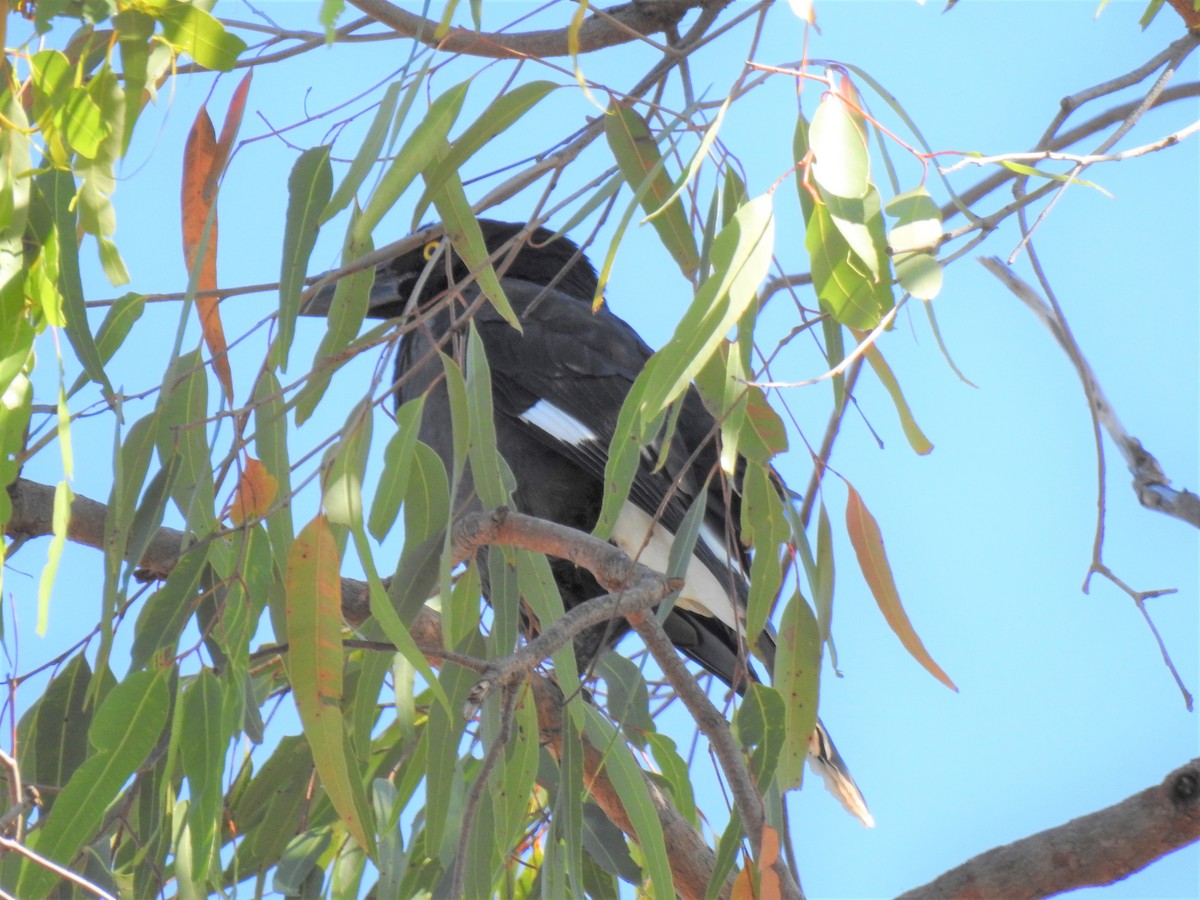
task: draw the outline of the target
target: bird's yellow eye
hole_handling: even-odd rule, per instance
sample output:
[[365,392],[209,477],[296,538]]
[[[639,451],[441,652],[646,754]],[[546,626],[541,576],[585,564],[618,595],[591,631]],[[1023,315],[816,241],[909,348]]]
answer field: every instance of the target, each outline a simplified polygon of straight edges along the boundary
[[433,240],[424,245],[422,253],[424,259],[427,261],[431,259],[440,246],[440,241],[436,240]]

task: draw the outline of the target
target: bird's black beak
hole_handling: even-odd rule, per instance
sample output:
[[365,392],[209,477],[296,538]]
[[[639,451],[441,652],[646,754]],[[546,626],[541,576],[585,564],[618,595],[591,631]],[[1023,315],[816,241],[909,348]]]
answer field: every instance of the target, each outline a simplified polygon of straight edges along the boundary
[[[401,314],[408,300],[408,295],[417,280],[417,274],[410,272],[396,273],[389,262],[376,268],[375,275],[368,297],[366,316],[370,318],[388,318]],[[321,276],[308,291],[307,296],[302,300],[300,316],[327,316],[334,305],[338,286],[346,279],[324,281],[327,276]],[[353,290],[353,284],[347,281],[346,288]]]

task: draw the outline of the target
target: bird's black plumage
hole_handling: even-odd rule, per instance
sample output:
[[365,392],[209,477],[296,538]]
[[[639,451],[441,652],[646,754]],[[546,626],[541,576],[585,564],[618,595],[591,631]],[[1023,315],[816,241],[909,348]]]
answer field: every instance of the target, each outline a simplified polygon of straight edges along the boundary
[[[480,219],[480,227],[506,295],[523,328],[519,332],[480,296],[469,269],[446,240],[434,240],[377,268],[369,315],[382,318],[409,313],[419,321],[404,334],[396,360],[397,405],[426,394],[420,437],[447,461],[453,455],[449,405],[438,354],[462,334],[468,311],[482,341],[491,370],[497,446],[516,479],[513,503],[521,512],[591,532],[602,506],[605,462],[621,406],[652,351],[607,305],[592,310],[598,282],[594,268],[573,242],[544,229]],[[743,626],[750,558],[739,539],[740,500],[736,485],[721,482],[715,422],[693,389],[685,394],[664,459],[660,447],[647,448],[611,540],[652,568],[665,568],[667,550],[695,499],[703,497],[704,516],[683,592],[663,626],[679,650],[734,688],[743,692],[751,678]],[[843,781],[832,788],[852,812],[869,822],[869,813],[821,725],[813,740],[814,759]],[[567,608],[605,593],[590,573],[565,560],[550,560],[554,578]],[[617,642],[628,626],[622,621],[595,628],[576,641],[583,664]],[[460,511],[475,500],[468,470],[460,484],[455,506]],[[756,645],[769,662],[775,648],[770,633],[756,637]]]

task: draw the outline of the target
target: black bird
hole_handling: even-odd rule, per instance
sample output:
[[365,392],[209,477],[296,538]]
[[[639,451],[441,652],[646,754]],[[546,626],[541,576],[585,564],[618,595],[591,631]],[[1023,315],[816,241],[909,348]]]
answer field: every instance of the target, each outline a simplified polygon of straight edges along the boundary
[[[524,513],[590,532],[601,511],[606,456],[623,400],[653,351],[606,305],[593,312],[592,301],[597,292],[597,273],[576,244],[543,228],[480,219],[479,223],[506,295],[524,328],[519,333],[481,296],[468,267],[446,239],[436,238],[377,267],[367,315],[376,318],[419,316],[421,321],[403,336],[396,360],[396,406],[427,393],[419,437],[448,462],[453,454],[449,404],[437,350],[464,328],[469,308],[491,368],[497,447],[515,476],[514,507]],[[694,498],[707,489],[704,518],[680,596],[663,626],[677,648],[735,690],[744,691],[750,676],[743,633],[750,559],[739,538],[740,498],[720,484],[715,422],[693,389],[685,394],[665,464],[655,469],[659,453],[647,451],[610,540],[647,566],[665,572],[672,540]],[[874,825],[863,798],[820,721],[810,741],[810,762],[842,804],[866,825]],[[565,560],[551,559],[552,571],[566,609],[605,593],[589,572]],[[583,634],[575,643],[582,667],[617,642],[629,627],[621,620]],[[328,287],[310,299],[305,315],[327,312],[334,291]],[[755,642],[761,656],[773,663],[774,640],[768,632]],[[461,510],[474,491],[467,471],[454,507]]]

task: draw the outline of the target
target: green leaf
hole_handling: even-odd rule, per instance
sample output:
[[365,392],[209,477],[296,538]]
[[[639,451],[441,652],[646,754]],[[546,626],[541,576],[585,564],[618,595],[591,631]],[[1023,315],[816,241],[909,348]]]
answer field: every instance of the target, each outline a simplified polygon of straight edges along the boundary
[[639,748],[645,748],[647,736],[656,730],[649,708],[649,694],[647,685],[640,669],[635,663],[618,653],[606,653],[597,665],[597,674],[604,678],[607,695],[606,708],[610,717],[621,729],[628,741]]
[[761,684],[752,684],[746,694],[734,717],[734,725],[737,736],[749,758],[749,771],[759,789],[764,791],[773,778],[785,743],[786,729],[786,712],[783,698],[778,690]]
[[940,292],[943,282],[942,267],[935,255],[924,253],[912,253],[895,260],[895,267],[898,280],[902,288],[921,300],[932,300]]
[[712,256],[714,271],[700,287],[669,343],[653,357],[646,367],[647,393],[641,402],[643,421],[654,417],[685,391],[692,380],[757,296],[757,288],[769,269],[774,243],[774,225],[770,195],[762,195],[739,209],[730,225],[721,231],[714,242]]
[[440,183],[433,182],[427,171],[424,179],[432,192],[432,199],[446,232],[456,251],[475,276],[475,281],[496,310],[515,330],[522,331],[521,325],[504,292],[490,260],[490,254],[480,227],[472,211],[461,182],[456,172],[447,172]]
[[583,803],[583,845],[590,857],[605,871],[632,884],[639,884],[642,880],[642,871],[633,858],[624,834],[594,802]]
[[246,48],[246,43],[238,37],[227,32],[222,24],[216,18],[199,6],[183,2],[173,2],[159,14],[164,38],[176,51],[186,53],[202,66],[215,71],[228,71],[232,69],[238,57]]
[[[426,175],[427,185],[440,185],[450,176],[457,173],[464,163],[519,120],[559,85],[549,81],[533,81],[502,92],[451,144],[449,149]],[[412,220],[412,230],[417,230],[431,202],[431,188],[427,187],[415,205]]]
[[915,420],[894,374],[886,362],[877,344],[873,344],[866,350],[866,357],[876,375],[887,390],[899,415],[903,431],[912,449],[919,455],[926,455],[932,451],[933,445],[923,433]]
[[879,193],[874,185],[870,185],[862,198],[843,198],[821,192],[835,227],[839,230],[855,257],[865,268],[874,283],[891,280],[887,252],[887,243]]
[[815,562],[815,576],[813,588],[819,633],[823,642],[831,642],[832,609],[835,581],[835,568],[830,520],[824,502],[818,502],[817,546]]
[[376,484],[376,488],[368,521],[369,532],[378,540],[382,540],[391,529],[407,491],[426,395],[421,395],[400,407],[395,416],[397,429],[384,450],[382,470]]
[[[285,497],[291,496],[289,459],[287,443],[287,418],[281,386],[275,374],[268,368],[264,368],[255,385],[253,395],[255,453],[277,485],[278,496]],[[286,563],[286,554],[294,535],[290,504],[283,504],[281,508],[272,512],[266,523],[277,567],[282,571]],[[282,617],[276,622],[274,609],[272,613],[278,639],[282,640],[284,631]]]
[[389,591],[393,605],[404,622],[411,623],[440,580],[444,538],[450,513],[450,492],[444,463],[435,451],[426,444],[418,442],[413,457],[413,467],[404,501],[405,543]]
[[664,167],[664,160],[647,122],[631,106],[614,101],[605,114],[605,130],[609,145],[624,177],[636,194],[660,238],[686,278],[694,279],[699,266],[699,256],[683,205],[675,195],[674,184]]
[[[375,268],[368,268],[337,280],[334,295],[327,314],[327,329],[313,357],[313,364],[308,377],[294,401],[296,426],[302,425],[309,418],[325,394],[334,373],[356,356],[355,340],[365,319],[375,276]],[[370,239],[363,245],[352,243],[352,227],[348,232],[342,256],[343,263],[349,263],[374,249]],[[364,335],[360,340],[360,346],[367,346],[368,337]],[[352,221],[356,220],[359,213],[356,207],[352,215]],[[380,329],[390,327],[385,323]]]
[[86,87],[81,86],[73,89],[61,113],[64,134],[69,144],[79,155],[92,160],[99,151],[101,143],[108,134],[109,130],[101,110],[91,97]]
[[164,387],[157,406],[158,418],[157,448],[160,459],[167,460],[177,457],[180,468],[172,495],[190,530],[197,534],[208,534],[216,527],[215,506],[215,489],[205,424],[208,412],[207,373],[200,352],[196,350],[183,354],[172,361],[164,378]]
[[821,657],[821,641],[816,618],[804,597],[797,590],[786,605],[780,622],[777,659],[773,682],[782,699],[785,736],[777,772],[777,782],[785,791],[801,784],[810,737],[816,725]]
[[902,288],[920,299],[931,300],[939,293],[942,283],[942,269],[935,256],[942,234],[940,209],[923,186],[892,198],[887,205],[886,212],[897,219],[897,223],[890,231],[888,237],[899,282]]
[[211,669],[204,668],[183,693],[177,729],[186,736],[180,743],[183,772],[189,783],[189,805],[187,819],[191,837],[192,860],[191,879],[201,885],[206,881],[218,825],[221,819],[224,765],[224,751],[227,741],[222,724],[223,700],[220,682]]
[[74,496],[66,480],[57,483],[55,492],[52,519],[53,536],[47,550],[47,561],[39,578],[38,598],[37,635],[44,637],[48,628],[50,595],[67,537],[67,530],[71,515],[71,506]]
[[765,627],[783,583],[784,571],[781,558],[782,547],[790,539],[790,530],[777,485],[768,467],[750,461],[747,465],[743,478],[743,500],[741,510],[741,538],[754,547],[749,577],[750,585],[747,601],[746,634],[759,635]]
[[[455,800],[454,793],[464,788],[463,773],[457,750],[467,723],[460,713],[468,693],[479,678],[476,673],[454,664],[447,664],[441,669],[439,680],[449,701],[447,705],[436,704],[430,708],[427,727],[430,750],[427,762],[426,791],[426,843],[432,853],[449,841],[451,854],[457,845],[457,824],[453,816],[455,806],[462,803],[461,793]],[[483,640],[476,627],[463,642],[452,648],[458,652],[476,656],[483,651]]]
[[273,890],[283,896],[308,896],[305,890],[307,880],[314,870],[320,871],[317,865],[331,843],[332,833],[329,828],[321,828],[304,832],[292,838],[281,857],[273,877]]
[[[94,677],[102,687],[96,692],[102,703],[114,682],[110,673],[94,676],[84,654],[80,653],[69,660],[47,686],[33,707],[22,717],[18,733],[19,745],[26,748],[20,772],[26,781],[54,788],[63,788],[87,757],[89,748],[87,738],[96,707],[85,700]],[[42,815],[48,815],[57,799],[58,791],[44,791]]]
[[200,579],[207,561],[210,542],[201,542],[183,554],[169,575],[166,583],[148,599],[139,612],[135,628],[133,645],[130,654],[130,667],[135,670],[148,666],[159,651],[168,650],[173,657],[175,646],[186,623],[194,613]]
[[[94,836],[103,824],[105,812],[125,784],[155,746],[166,722],[170,699],[168,690],[169,670],[136,672],[108,692],[93,721],[89,737],[96,752],[80,766],[58,797],[53,810],[40,829],[29,836],[28,843],[40,854],[68,866],[87,841]],[[23,862],[13,894],[30,899],[44,897],[58,881],[57,874],[26,858]]]
[[329,202],[332,189],[332,175],[329,145],[323,145],[303,152],[293,168],[288,180],[289,201],[286,216],[279,293],[280,302],[278,326],[279,332],[272,359],[280,370],[286,371],[289,352],[292,341],[308,264],[319,230],[322,213]]
[[353,229],[353,237],[356,242],[364,242],[385,214],[392,208],[417,175],[433,163],[444,146],[449,132],[461,110],[470,82],[464,81],[441,94],[431,105],[425,117],[404,143],[365,206],[362,215]]
[[874,328],[880,321],[885,310],[892,306],[891,287],[883,281],[874,279],[865,265],[853,251],[836,225],[828,207],[817,203],[806,226],[806,246],[811,260],[814,289],[822,305],[839,323],[863,330]]
[[699,821],[690,771],[687,762],[679,755],[675,742],[664,734],[653,732],[646,735],[650,750],[658,767],[669,786],[674,804],[678,812],[691,824],[697,825]]
[[469,456],[473,481],[480,499],[486,507],[495,507],[509,503],[512,491],[516,488],[515,480],[497,448],[492,397],[491,373],[485,350],[473,320],[468,327],[466,388],[470,437]]
[[870,171],[866,137],[858,117],[837,94],[830,93],[820,102],[808,132],[808,140],[813,156],[811,171],[813,179],[825,192],[841,198],[864,198],[870,186]]
[[504,748],[504,766],[495,768],[489,780],[489,791],[494,817],[494,851],[501,860],[510,859],[521,851],[520,845],[524,838],[538,771],[539,734],[536,705],[527,681],[517,687],[519,694],[513,712],[510,740]]
[[[361,525],[363,519],[362,490],[364,475],[373,429],[373,405],[368,397],[352,408],[341,431],[342,439],[328,450],[323,461],[321,482],[323,507],[326,520],[332,525],[350,527]],[[344,531],[337,542],[339,553],[344,549]]]
[[321,225],[350,204],[367,175],[379,160],[383,149],[383,145],[394,116],[402,83],[398,80],[389,85],[380,101],[376,114],[347,172],[333,193],[320,217]]
[[54,230],[48,239],[56,242],[58,263],[58,289],[61,294],[68,338],[88,377],[100,386],[105,396],[112,396],[113,390],[104,370],[104,364],[88,324],[78,257],[78,245],[76,240],[77,222],[73,205],[76,201],[76,185],[69,171],[52,170],[37,177],[37,188],[47,202],[53,218]]
[[632,824],[643,859],[645,871],[656,897],[670,897],[673,892],[673,883],[660,821],[651,800],[645,775],[635,761],[627,745],[613,734],[611,725],[591,705],[584,705],[586,735],[594,746],[608,748],[604,767]]
[[658,434],[664,410],[684,392],[757,297],[757,288],[768,269],[772,254],[774,231],[770,197],[766,194],[742,206],[715,240],[712,248],[713,272],[701,286],[670,342],[653,356],[635,381],[619,415],[606,464],[604,504],[594,533],[605,538],[611,531],[639,464],[641,448]]

